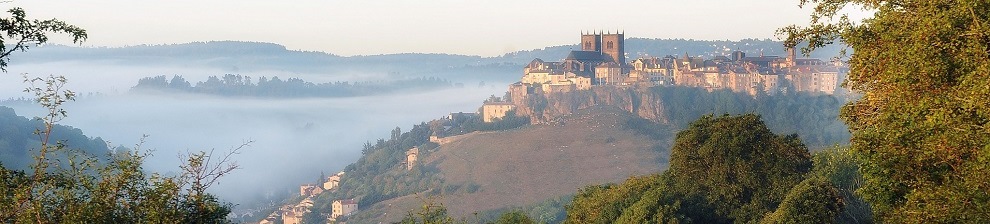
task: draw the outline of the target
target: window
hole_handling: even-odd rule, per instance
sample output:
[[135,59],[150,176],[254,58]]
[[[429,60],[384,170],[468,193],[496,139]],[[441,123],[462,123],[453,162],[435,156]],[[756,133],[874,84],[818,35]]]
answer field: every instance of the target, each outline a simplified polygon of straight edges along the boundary
[[613,42],[611,41],[610,40],[607,44],[607,48],[610,49],[614,48],[613,47]]
[[585,49],[591,49],[591,44],[590,42],[586,42],[585,45]]

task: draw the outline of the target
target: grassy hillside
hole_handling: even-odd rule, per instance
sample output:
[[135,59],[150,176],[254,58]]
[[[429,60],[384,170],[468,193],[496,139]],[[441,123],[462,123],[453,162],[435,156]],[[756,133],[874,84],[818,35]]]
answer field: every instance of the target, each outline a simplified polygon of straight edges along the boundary
[[556,125],[534,125],[502,132],[475,133],[443,145],[423,159],[425,166],[437,168],[444,181],[443,188],[384,201],[365,209],[350,220],[357,223],[384,221],[397,221],[409,211],[417,209],[428,200],[435,200],[444,204],[453,216],[473,219],[475,212],[536,204],[551,198],[572,194],[578,189],[588,185],[620,182],[633,175],[641,175],[658,172],[666,168],[666,150],[670,146],[669,137],[651,138],[627,126],[630,120],[638,119],[626,112],[612,108],[595,107],[564,117]]

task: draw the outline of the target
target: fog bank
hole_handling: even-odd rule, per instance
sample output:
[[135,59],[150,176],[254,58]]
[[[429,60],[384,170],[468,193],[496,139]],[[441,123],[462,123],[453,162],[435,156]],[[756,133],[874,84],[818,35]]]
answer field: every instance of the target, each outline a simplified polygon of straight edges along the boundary
[[[82,129],[87,136],[101,137],[114,145],[135,146],[144,134],[149,136],[142,148],[154,150],[145,167],[152,171],[175,174],[181,161],[178,156],[183,153],[214,149],[222,152],[249,140],[255,142],[234,158],[241,168],[223,179],[211,190],[224,200],[237,204],[244,204],[273,195],[283,195],[288,191],[298,191],[298,184],[315,182],[321,172],[333,173],[359,158],[362,143],[388,137],[389,131],[397,127],[407,130],[416,124],[438,118],[452,112],[474,112],[489,95],[502,96],[508,83],[489,83],[485,86],[470,85],[466,87],[432,91],[362,97],[333,98],[284,99],[226,98],[206,95],[127,93],[127,89],[145,74],[175,74],[191,77],[217,75],[222,71],[185,68],[101,67],[101,72],[85,72],[75,73],[64,69],[65,65],[40,64],[33,67],[20,67],[0,76],[0,99],[14,98],[28,95],[19,91],[26,86],[18,72],[22,70],[32,70],[31,76],[64,75],[69,78],[68,88],[78,92],[101,92],[104,96],[82,97],[78,101],[66,103],[65,108],[70,114],[60,123]],[[45,112],[39,105],[10,105],[22,116],[38,116]],[[77,68],[87,69],[87,65],[76,64]],[[290,74],[279,77],[296,77]],[[195,77],[189,81],[201,81]],[[305,74],[301,78],[309,80]]]

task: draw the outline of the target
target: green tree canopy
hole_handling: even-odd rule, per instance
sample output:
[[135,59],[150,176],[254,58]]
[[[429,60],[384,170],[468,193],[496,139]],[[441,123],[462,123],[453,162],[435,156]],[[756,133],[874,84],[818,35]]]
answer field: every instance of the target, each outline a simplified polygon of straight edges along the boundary
[[[850,70],[845,85],[863,94],[862,98],[844,107],[841,113],[852,133],[851,148],[865,159],[861,168],[866,182],[861,193],[872,206],[876,219],[881,222],[936,223],[955,222],[990,223],[990,124],[990,18],[990,2],[982,0],[933,1],[886,0],[802,0],[801,4],[815,5],[809,27],[790,26],[780,31],[788,36],[787,44],[793,46],[802,41],[807,44],[803,52],[840,40],[854,51],[848,59]],[[849,21],[841,10],[852,6],[875,12],[873,17],[857,22]]]
[[34,45],[47,43],[48,39],[47,33],[64,33],[69,34],[72,38],[74,43],[80,43],[87,38],[87,34],[85,30],[81,28],[56,19],[42,20],[32,20],[27,18],[26,13],[22,8],[16,7],[8,10],[12,17],[0,18],[0,52],[0,70],[5,72],[10,55],[16,51],[25,51]]
[[790,190],[804,179],[804,175],[810,171],[812,166],[811,157],[807,149],[795,135],[780,136],[772,133],[757,115],[715,116],[707,115],[690,124],[689,128],[678,133],[672,150],[670,167],[665,173],[642,177],[634,177],[619,185],[588,186],[577,193],[572,204],[567,207],[567,223],[738,223],[758,222],[767,214],[774,212]]
[[672,150],[669,173],[678,190],[688,198],[698,197],[705,210],[688,210],[693,212],[687,215],[696,221],[707,223],[721,223],[758,220],[766,213],[773,211],[791,187],[800,182],[811,167],[811,158],[807,149],[795,135],[779,136],[771,132],[763,123],[758,115],[749,114],[734,117],[726,115],[721,117],[705,116],[692,123],[689,128],[678,133]]
[[533,220],[522,211],[516,210],[517,211],[508,212],[501,215],[495,222],[495,224],[533,224],[537,223]]
[[844,205],[842,197],[837,189],[827,181],[820,178],[810,178],[803,181],[792,189],[787,195],[775,212],[765,217],[760,223],[801,223],[805,224],[820,223],[835,223],[836,218],[842,210]]

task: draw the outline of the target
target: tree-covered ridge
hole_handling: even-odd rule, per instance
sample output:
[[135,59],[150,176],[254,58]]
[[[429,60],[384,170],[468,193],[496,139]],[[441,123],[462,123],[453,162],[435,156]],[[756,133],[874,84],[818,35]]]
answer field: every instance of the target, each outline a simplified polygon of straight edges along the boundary
[[[42,141],[36,132],[45,128],[44,122],[38,119],[30,119],[16,115],[13,109],[6,107],[0,106],[0,163],[8,169],[15,170],[26,170],[33,160],[32,155],[37,151]],[[55,125],[53,127],[52,136],[48,144],[54,144],[60,142],[70,149],[77,150],[87,155],[102,157],[110,151],[105,141],[98,137],[92,138],[87,136],[79,129],[68,126],[60,125]]]
[[210,76],[206,81],[202,81],[192,84],[181,76],[176,75],[169,79],[164,75],[160,76],[141,78],[131,91],[159,91],[193,93],[229,96],[267,97],[276,98],[299,97],[342,97],[363,96],[425,90],[433,90],[454,87],[448,80],[432,77],[428,77],[389,81],[367,82],[339,82],[317,83],[308,82],[298,78],[291,78],[283,80],[277,76],[270,78],[263,76],[254,81],[250,76],[227,74],[223,76]]
[[843,101],[832,95],[826,95],[803,93],[789,93],[770,95],[761,94],[754,97],[744,93],[738,93],[726,90],[719,90],[709,91],[701,88],[681,87],[657,87],[650,89],[658,95],[668,121],[676,127],[688,127],[689,123],[707,114],[738,114],[749,113],[758,114],[770,129],[775,132],[800,135],[803,143],[813,148],[822,148],[837,144],[843,145],[848,142],[849,136],[848,130],[838,117],[838,109],[844,105]]
[[853,191],[844,181],[855,181],[841,178],[856,177],[856,165],[846,156],[828,156],[838,152],[833,150],[823,151],[813,160],[807,149],[795,135],[780,136],[772,133],[757,115],[726,116],[716,117],[707,115],[692,123],[688,129],[678,133],[671,156],[671,167],[662,174],[631,178],[624,183],[588,187],[581,189],[567,208],[567,223],[752,223],[756,222],[777,223],[830,223],[840,220],[869,220],[868,212],[864,215],[861,211],[847,212],[847,204],[857,199],[845,197]]

